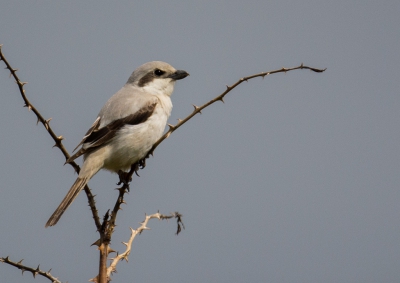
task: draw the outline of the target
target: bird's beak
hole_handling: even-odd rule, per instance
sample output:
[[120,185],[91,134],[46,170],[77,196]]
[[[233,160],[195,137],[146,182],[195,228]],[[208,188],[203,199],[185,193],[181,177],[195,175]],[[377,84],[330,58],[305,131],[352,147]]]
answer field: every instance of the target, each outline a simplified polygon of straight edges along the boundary
[[184,78],[190,75],[187,72],[183,70],[178,70],[176,71],[172,74],[168,76],[170,78],[174,80],[179,80]]

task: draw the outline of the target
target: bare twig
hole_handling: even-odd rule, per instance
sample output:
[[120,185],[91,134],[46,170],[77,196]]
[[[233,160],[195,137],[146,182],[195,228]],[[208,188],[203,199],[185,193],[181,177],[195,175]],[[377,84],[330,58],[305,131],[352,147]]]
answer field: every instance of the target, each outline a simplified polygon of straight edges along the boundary
[[[151,230],[147,226],[150,219],[156,218],[160,220],[175,218],[177,219],[177,230],[176,234],[179,234],[181,230],[184,226],[181,219],[182,215],[177,212],[173,213],[169,215],[163,215],[158,212],[151,215],[146,215],[144,221],[139,224],[141,224],[136,230],[131,228],[131,235],[128,242],[122,242],[126,247],[125,251],[122,253],[111,259],[112,260],[110,265],[107,269],[107,278],[110,282],[110,276],[116,272],[116,267],[119,262],[124,260],[128,262],[128,257],[130,254],[133,241],[137,235],[141,234],[145,230]],[[99,282],[97,276],[89,280],[93,282]]]
[[117,214],[120,209],[121,204],[125,203],[124,198],[124,194],[129,191],[129,184],[132,179],[132,176],[139,168],[140,161],[139,163],[132,164],[130,172],[120,172],[120,182],[117,184],[122,184],[122,187],[117,189],[119,193],[117,200],[111,213],[111,215],[109,218],[109,210],[104,217],[102,227],[99,231],[100,235],[100,238],[97,244],[100,252],[100,258],[99,273],[97,277],[91,280],[98,280],[97,283],[104,283],[108,282],[109,278],[107,274],[107,268],[106,263],[109,253],[113,251],[110,247],[111,240],[116,224],[115,225]]
[[218,101],[224,102],[224,98],[226,94],[227,94],[236,87],[242,83],[251,79],[258,77],[264,77],[272,74],[286,72],[299,69],[306,69],[310,70],[314,72],[321,73],[327,69],[319,69],[311,67],[305,66],[302,63],[300,66],[289,68],[283,68],[267,72],[263,72],[249,76],[241,78],[237,82],[230,86],[226,85],[226,89],[224,92],[208,102],[200,106],[193,105],[194,109],[192,113],[183,119],[178,119],[178,123],[175,125],[168,124],[169,129],[153,146],[149,152],[148,156],[153,154],[154,150],[158,147],[158,145],[162,142],[167,138],[176,130],[188,121],[194,116],[199,113],[205,108]]
[[[158,212],[150,215],[146,215],[144,221],[140,223],[140,226],[135,230],[131,228],[131,236],[127,243],[121,242],[127,247],[123,253],[119,254],[114,258],[111,258],[111,263],[109,267],[105,269],[101,268],[99,270],[99,274],[95,277],[89,280],[89,281],[97,283],[103,282],[107,282],[112,281],[110,277],[113,273],[117,272],[117,265],[119,261],[126,260],[128,263],[128,257],[131,252],[132,247],[132,243],[136,236],[141,234],[145,230],[151,230],[146,226],[150,219],[157,218],[158,220],[162,220],[174,218],[176,219],[177,225],[176,234],[178,235],[185,227],[182,221],[182,215],[178,212],[171,213],[170,215],[160,214],[162,213]],[[107,253],[116,252],[109,247],[109,242],[105,241],[101,244],[102,240],[101,238],[93,244],[99,246],[100,253],[107,251]],[[103,220],[103,226],[110,225],[108,219],[108,211]],[[101,255],[100,260],[101,261],[105,259],[104,255]],[[106,275],[101,273],[106,272]],[[107,229],[104,226],[103,229]],[[107,242],[107,246],[105,243]]]
[[35,269],[22,264],[23,259],[18,262],[14,262],[10,260],[9,259],[8,255],[7,257],[3,258],[5,257],[0,258],[0,262],[6,263],[15,267],[16,267],[22,271],[22,275],[25,271],[31,272],[34,278],[36,278],[36,274],[37,276],[38,274],[48,279],[54,283],[63,283],[55,277],[50,274],[51,269],[47,272],[43,271],[39,269],[39,266]]
[[[61,151],[66,159],[67,160],[70,156],[68,152],[64,146],[62,142],[64,136],[57,136],[53,130],[50,125],[51,118],[45,119],[37,109],[28,99],[25,93],[24,85],[28,82],[22,82],[19,78],[16,73],[18,69],[13,69],[2,53],[2,45],[0,45],[0,60],[4,61],[6,68],[10,71],[10,75],[14,77],[16,83],[17,83],[21,96],[25,103],[24,107],[26,107],[30,110],[36,115],[37,119],[37,123],[41,122],[47,131],[55,142],[55,145],[52,147],[58,147]],[[89,206],[90,206],[97,230],[99,230],[101,225],[96,207],[94,198],[87,184],[84,189],[88,198]],[[69,164],[75,169],[75,170],[79,175],[80,167],[74,162],[69,163]]]
[[99,280],[95,282],[102,283],[106,283],[108,282],[107,273],[107,260],[109,252],[109,247],[111,240],[111,233],[110,236],[107,232],[109,223],[108,218],[109,220],[109,210],[108,210],[103,218],[103,222],[101,228],[99,232],[100,236],[100,238],[98,242],[99,258],[99,273],[96,280],[98,279]]
[[84,189],[88,199],[88,204],[91,209],[92,213],[92,216],[94,220],[97,229],[98,231],[101,227],[100,219],[99,218],[97,209],[95,204],[95,200],[88,185],[85,185]]
[[[13,76],[19,88],[20,93],[25,103],[24,107],[27,107],[28,109],[33,111],[37,118],[37,123],[41,122],[55,142],[54,147],[58,147],[62,152],[67,160],[70,157],[68,152],[62,143],[63,136],[57,136],[53,130],[50,126],[50,122],[52,118],[46,119],[42,116],[40,112],[34,107],[25,94],[24,86],[28,82],[22,82],[19,78],[16,73],[18,69],[13,69],[2,53],[2,45],[0,45],[0,60],[4,61],[6,68],[10,71],[10,75]],[[75,164],[74,168],[78,170],[75,166],[79,166]]]

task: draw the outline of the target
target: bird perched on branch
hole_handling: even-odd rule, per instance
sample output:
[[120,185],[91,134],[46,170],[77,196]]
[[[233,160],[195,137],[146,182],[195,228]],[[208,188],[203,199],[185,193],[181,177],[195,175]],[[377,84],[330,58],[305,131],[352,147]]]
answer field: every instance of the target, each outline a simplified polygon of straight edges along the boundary
[[172,108],[172,103],[170,97],[174,88],[175,81],[185,78],[189,75],[186,71],[174,69],[171,65],[160,61],[153,61],[138,67],[132,74],[125,85],[107,101],[99,113],[97,118],[82,140],[74,150],[81,146],[79,150],[65,162],[69,163],[83,154],[84,162],[77,179],[58,207],[46,223],[46,227],[55,225],[65,211],[92,177],[101,169],[107,170],[118,173],[122,170],[127,170],[134,164],[145,158],[151,148],[162,135]]

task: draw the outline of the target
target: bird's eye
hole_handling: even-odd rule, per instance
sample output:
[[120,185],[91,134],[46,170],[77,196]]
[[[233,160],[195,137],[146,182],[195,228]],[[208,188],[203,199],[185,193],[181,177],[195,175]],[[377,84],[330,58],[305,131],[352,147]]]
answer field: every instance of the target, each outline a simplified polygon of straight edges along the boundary
[[160,76],[161,76],[166,72],[159,69],[156,69],[154,72],[155,75],[159,77]]

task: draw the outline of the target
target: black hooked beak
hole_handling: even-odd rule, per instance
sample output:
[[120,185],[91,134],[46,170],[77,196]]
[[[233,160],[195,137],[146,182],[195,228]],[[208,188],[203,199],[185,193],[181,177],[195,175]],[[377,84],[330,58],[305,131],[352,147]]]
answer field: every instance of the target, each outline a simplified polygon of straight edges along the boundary
[[183,70],[178,70],[176,71],[172,74],[168,76],[170,78],[174,80],[179,80],[184,78],[190,75],[187,72]]

